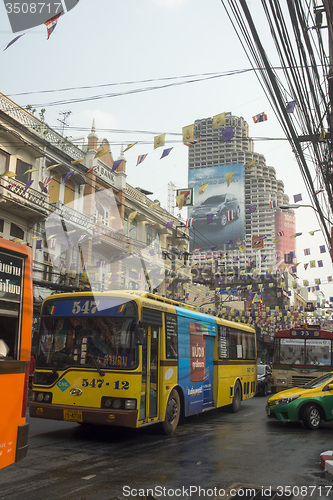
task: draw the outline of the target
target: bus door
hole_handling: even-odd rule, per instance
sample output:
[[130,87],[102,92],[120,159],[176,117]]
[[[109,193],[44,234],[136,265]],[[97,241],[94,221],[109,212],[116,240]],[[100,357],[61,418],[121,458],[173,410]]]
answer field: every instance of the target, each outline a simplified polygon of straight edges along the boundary
[[7,466],[24,457],[27,452],[29,424],[26,423],[25,416],[27,397],[29,371],[28,366],[30,358],[32,323],[32,290],[31,267],[31,249],[10,241],[2,240],[0,244],[0,281],[1,285],[0,302],[0,319],[1,323],[0,336],[0,399],[1,403],[0,422],[0,469]]
[[213,365],[214,343],[214,337],[206,335],[205,340],[205,374],[203,390],[203,409],[209,408],[213,406]]
[[156,326],[151,326],[143,323],[144,335],[142,350],[142,375],[141,396],[139,420],[146,422],[156,419],[158,415],[158,383],[159,341],[159,328]]

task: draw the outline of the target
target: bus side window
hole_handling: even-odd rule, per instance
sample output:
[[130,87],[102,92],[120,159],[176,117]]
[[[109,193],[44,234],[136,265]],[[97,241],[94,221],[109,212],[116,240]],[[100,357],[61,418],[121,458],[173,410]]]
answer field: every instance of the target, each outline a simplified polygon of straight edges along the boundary
[[4,316],[0,316],[1,326],[1,338],[4,342],[8,348],[6,356],[16,360],[18,350],[18,346],[17,344],[18,340],[17,336],[18,328],[18,322],[17,318],[15,318]]
[[178,341],[177,320],[177,316],[173,314],[168,314],[168,312],[165,316],[166,341],[166,357],[169,359],[178,359]]
[[0,339],[0,358],[5,358],[7,355],[9,351],[9,347],[7,345],[4,341],[5,340]]

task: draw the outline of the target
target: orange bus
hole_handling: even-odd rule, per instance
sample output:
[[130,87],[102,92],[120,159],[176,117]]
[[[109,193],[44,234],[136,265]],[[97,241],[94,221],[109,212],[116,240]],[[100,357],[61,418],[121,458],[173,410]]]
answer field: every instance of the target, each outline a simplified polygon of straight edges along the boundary
[[32,255],[30,247],[0,238],[0,320],[1,324],[0,335],[0,398],[1,402],[0,423],[0,469],[5,467],[25,457],[27,453],[28,441],[28,423],[26,423],[25,415],[27,403],[32,326],[33,306],[32,275]]

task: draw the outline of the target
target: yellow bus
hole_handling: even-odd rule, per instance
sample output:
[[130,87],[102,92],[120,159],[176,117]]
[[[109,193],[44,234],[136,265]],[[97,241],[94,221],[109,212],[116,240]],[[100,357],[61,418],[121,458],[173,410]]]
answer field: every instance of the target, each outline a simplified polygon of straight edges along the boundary
[[194,308],[147,292],[129,291],[93,293],[89,292],[52,295],[45,300],[42,307],[36,357],[34,382],[30,413],[32,417],[136,428],[160,422],[165,433],[174,433],[180,418],[230,404],[233,411],[238,411],[241,401],[254,396],[256,388],[256,344],[255,331],[249,326],[224,320],[199,312]]
[[26,455],[28,446],[28,424],[25,418],[27,400],[32,328],[33,306],[32,277],[32,256],[30,247],[0,238],[0,320],[1,324],[0,335],[0,399],[1,403],[0,420],[0,469],[5,467],[21,459]]

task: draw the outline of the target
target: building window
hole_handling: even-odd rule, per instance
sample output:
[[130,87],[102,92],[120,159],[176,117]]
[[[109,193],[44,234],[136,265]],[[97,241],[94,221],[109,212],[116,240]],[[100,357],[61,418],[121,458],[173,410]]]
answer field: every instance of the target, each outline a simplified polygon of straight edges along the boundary
[[54,171],[51,172],[52,179],[48,186],[49,202],[50,204],[55,203],[60,200],[60,187],[61,179],[59,175],[54,174]]
[[16,165],[16,179],[24,183],[25,185],[31,178],[31,173],[25,173],[32,168],[32,165],[22,161],[18,159]]
[[3,233],[4,227],[4,220],[2,219],[0,219],[0,232]]
[[0,174],[2,174],[6,172],[9,168],[9,161],[10,155],[7,153],[1,150],[0,151]]
[[156,232],[155,243],[155,250],[158,254],[160,251],[160,237],[159,233]]
[[75,197],[75,185],[69,180],[68,180],[65,185],[64,198],[64,204],[66,205],[70,205],[72,209]]
[[10,236],[24,240],[24,232],[20,227],[13,223],[11,223],[10,234]]
[[149,248],[152,244],[153,238],[153,232],[151,227],[149,227],[151,226],[147,227],[147,234],[146,243]]

